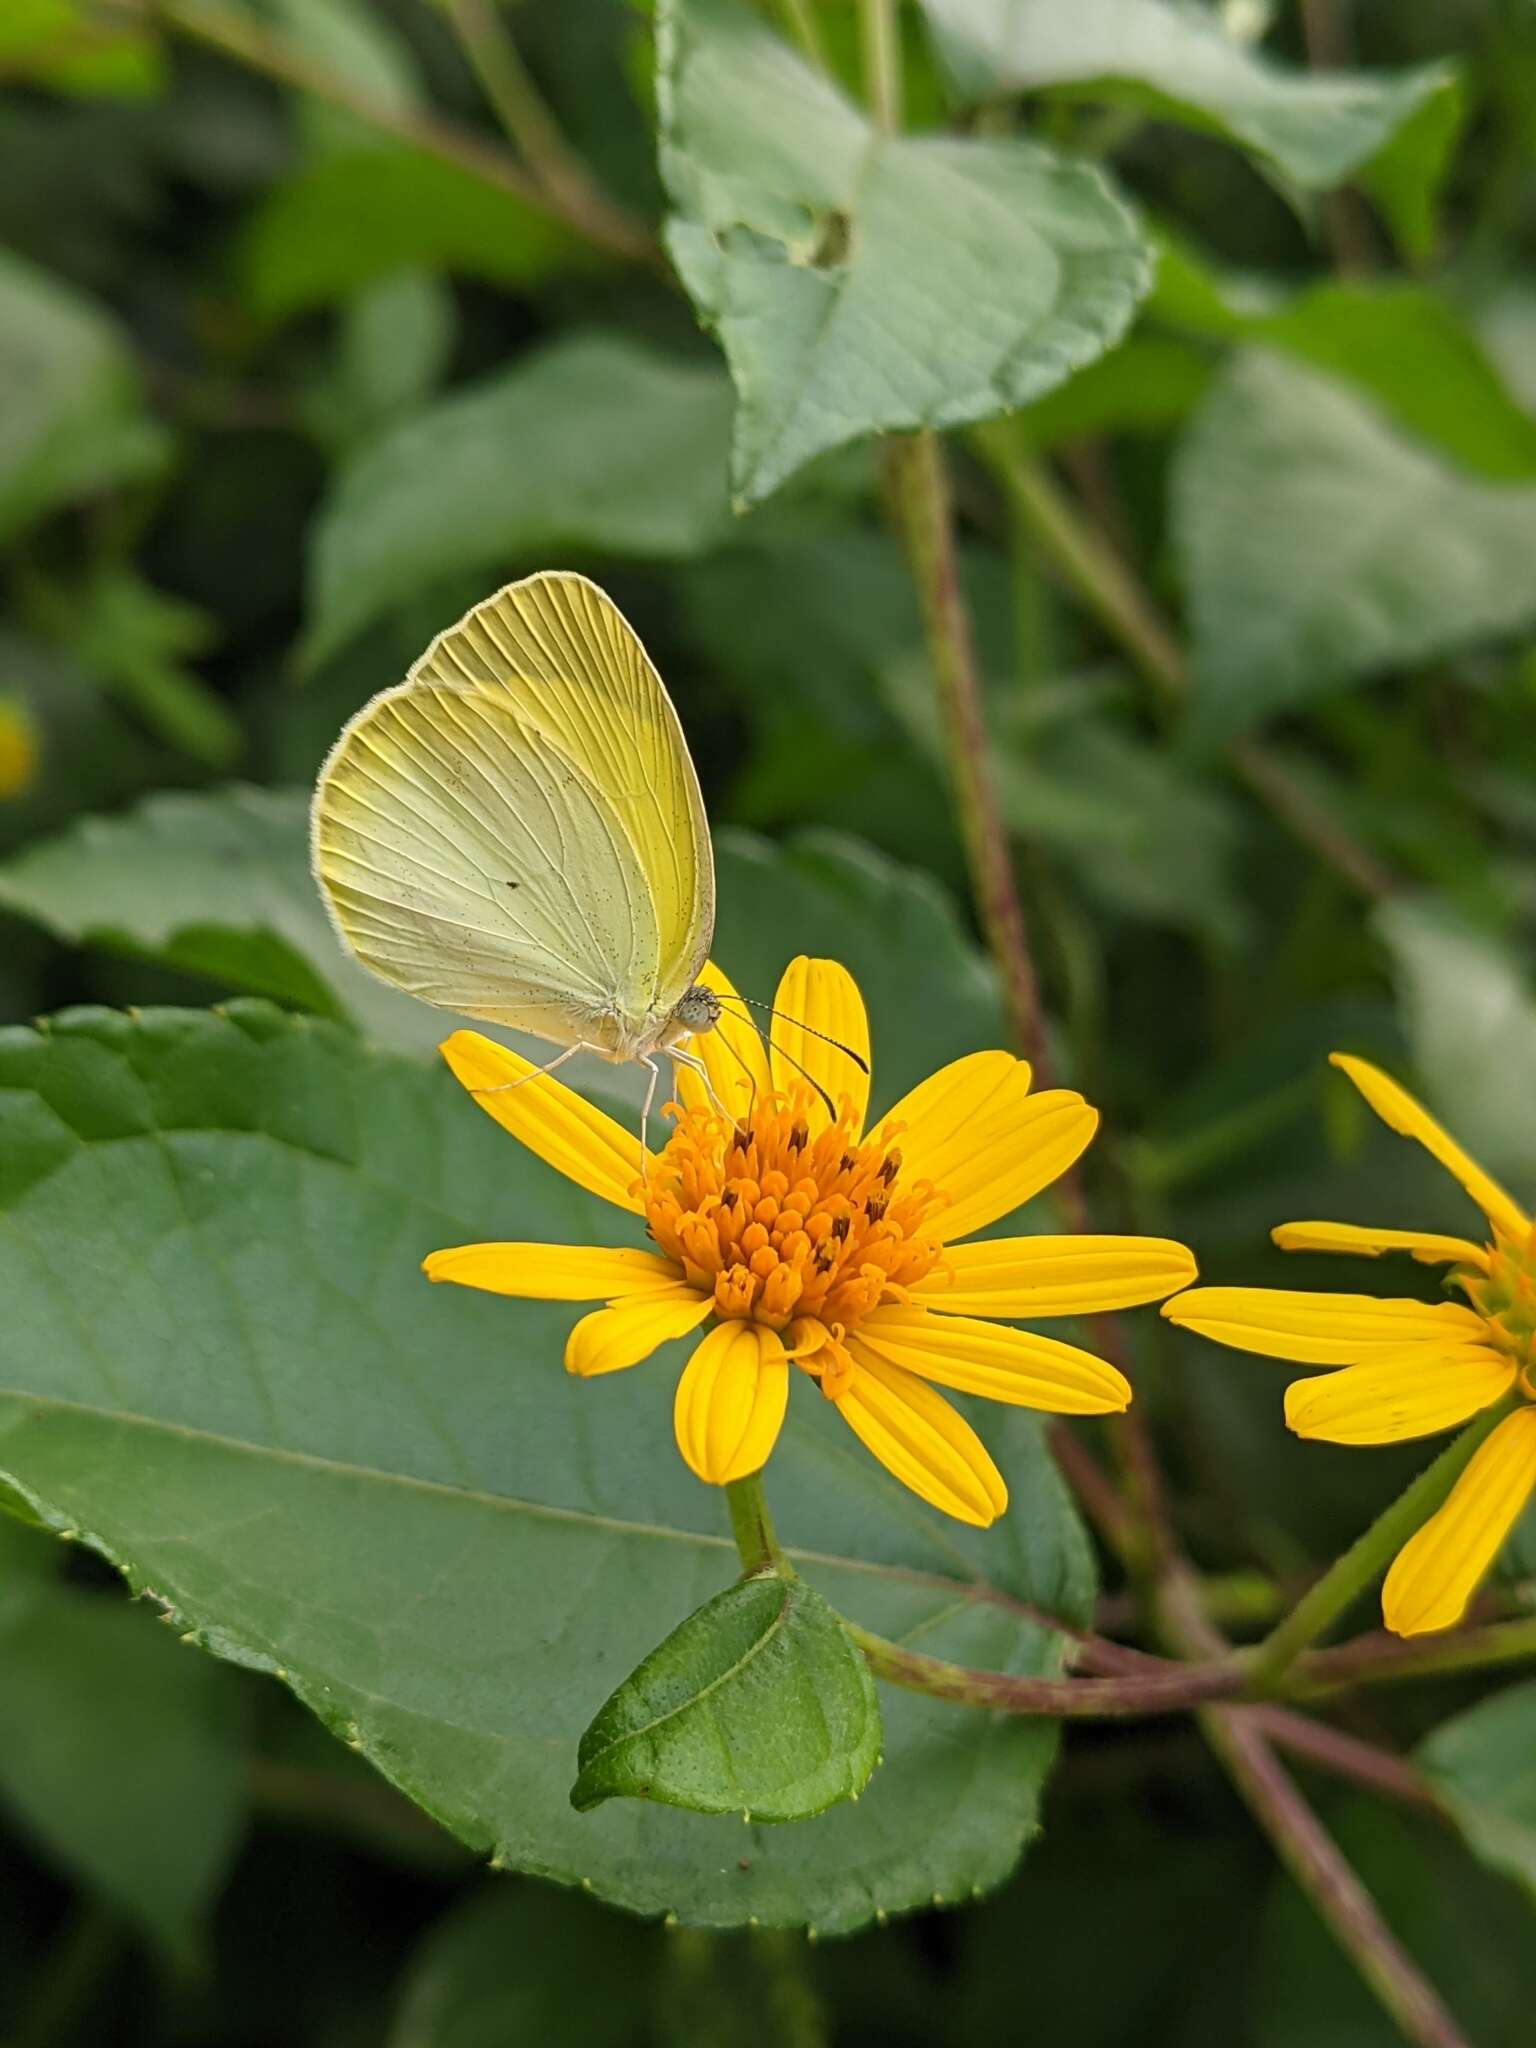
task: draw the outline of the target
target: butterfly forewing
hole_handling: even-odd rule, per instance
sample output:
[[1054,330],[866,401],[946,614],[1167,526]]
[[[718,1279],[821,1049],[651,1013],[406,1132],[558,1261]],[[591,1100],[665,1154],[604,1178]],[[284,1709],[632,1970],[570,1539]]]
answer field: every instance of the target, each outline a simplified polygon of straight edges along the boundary
[[315,870],[345,942],[374,973],[434,1003],[568,1044],[586,1038],[617,1052],[635,1049],[684,992],[707,954],[713,923],[713,868],[702,801],[674,711],[639,641],[610,600],[583,577],[539,575],[504,589],[436,639],[403,685],[374,699],[347,726],[321,773],[314,811]]

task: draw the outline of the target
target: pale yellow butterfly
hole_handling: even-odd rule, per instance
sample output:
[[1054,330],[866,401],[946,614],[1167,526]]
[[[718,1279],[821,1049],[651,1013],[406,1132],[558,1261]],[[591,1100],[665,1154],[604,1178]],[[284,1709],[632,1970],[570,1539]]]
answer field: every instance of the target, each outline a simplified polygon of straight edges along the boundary
[[704,1072],[681,1042],[716,1025],[721,999],[697,981],[714,935],[714,861],[701,792],[675,710],[638,637],[604,591],[577,573],[545,572],[506,586],[436,637],[402,684],[376,696],[347,723],[320,771],[312,811],[312,866],[342,942],[375,975],[436,1005],[535,1035],[564,1049],[539,1074],[584,1049],[616,1063],[636,1059],[651,1070],[640,1142],[656,1087],[658,1051]]

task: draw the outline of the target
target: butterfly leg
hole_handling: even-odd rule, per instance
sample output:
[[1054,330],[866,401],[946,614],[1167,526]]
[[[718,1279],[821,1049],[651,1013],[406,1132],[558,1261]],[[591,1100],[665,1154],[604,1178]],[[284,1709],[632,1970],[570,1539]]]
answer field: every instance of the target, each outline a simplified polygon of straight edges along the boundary
[[640,1130],[641,1172],[642,1180],[648,1178],[649,1151],[647,1141],[648,1119],[653,1103],[660,1076],[660,1071],[656,1061],[650,1054],[641,1054],[638,1062],[649,1070],[649,1079],[641,1111]]
[[713,1086],[708,1067],[698,1055],[668,1046],[667,1051],[675,1067],[682,1066],[696,1073],[701,1079],[711,1104],[721,1115],[730,1116],[721,1102]]
[[600,1049],[585,1041],[578,1041],[560,1052],[543,1066],[534,1069],[516,1080],[473,1090],[475,1097],[514,1090],[530,1081],[553,1072],[577,1053],[584,1050],[596,1051]]

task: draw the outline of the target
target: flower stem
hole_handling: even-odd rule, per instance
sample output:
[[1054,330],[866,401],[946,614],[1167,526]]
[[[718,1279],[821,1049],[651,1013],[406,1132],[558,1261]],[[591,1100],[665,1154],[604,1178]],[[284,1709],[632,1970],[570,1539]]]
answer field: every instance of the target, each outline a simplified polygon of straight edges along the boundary
[[1466,1429],[1376,1520],[1329,1569],[1255,1650],[1250,1670],[1250,1689],[1259,1696],[1271,1690],[1297,1657],[1321,1635],[1382,1572],[1398,1550],[1446,1500],[1454,1482],[1506,1409],[1500,1403]]
[[727,1484],[725,1489],[733,1536],[745,1575],[772,1571],[788,1577],[793,1572],[779,1547],[762,1488],[762,1473],[758,1472]]

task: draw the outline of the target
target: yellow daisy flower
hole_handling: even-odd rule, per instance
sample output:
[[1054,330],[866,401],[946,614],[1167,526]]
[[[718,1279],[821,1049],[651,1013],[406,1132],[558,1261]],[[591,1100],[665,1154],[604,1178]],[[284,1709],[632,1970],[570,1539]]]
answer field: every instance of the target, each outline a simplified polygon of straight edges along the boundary
[[1198,1288],[1163,1304],[1168,1320],[1235,1348],[1335,1370],[1290,1384],[1284,1411],[1289,1428],[1302,1436],[1342,1444],[1378,1444],[1416,1438],[1460,1425],[1516,1390],[1523,1401],[1479,1446],[1444,1504],[1400,1551],[1383,1585],[1383,1614],[1388,1629],[1405,1636],[1443,1629],[1457,1623],[1536,1484],[1536,1385],[1531,1374],[1536,1327],[1536,1233],[1529,1218],[1404,1089],[1364,1060],[1335,1052],[1331,1058],[1393,1131],[1417,1140],[1448,1170],[1484,1212],[1492,1239],[1484,1245],[1453,1236],[1316,1221],[1282,1225],[1272,1233],[1281,1250],[1379,1254],[1400,1249],[1424,1264],[1441,1264],[1468,1304],[1233,1287]]
[[700,1480],[723,1485],[759,1470],[770,1456],[786,1411],[792,1367],[811,1379],[873,1454],[920,1498],[963,1522],[986,1527],[1007,1507],[1006,1487],[983,1443],[934,1384],[1036,1409],[1089,1415],[1124,1410],[1132,1389],[1117,1369],[1077,1347],[990,1320],[1090,1313],[1159,1300],[1196,1276],[1185,1247],[1155,1238],[1035,1236],[959,1244],[1048,1186],[1082,1154],[1098,1115],[1071,1090],[1030,1093],[1030,1067],[1002,1050],[973,1054],[936,1072],[867,1129],[869,1028],[859,989],[839,964],[799,957],[780,980],[772,1042],[766,1049],[726,978],[711,964],[701,978],[728,1000],[716,1030],[689,1041],[710,1079],[679,1069],[673,1136],[636,1177],[636,1137],[551,1077],[511,1090],[532,1065],[474,1031],[456,1032],[441,1049],[456,1077],[501,1125],[580,1186],[644,1220],[653,1251],[525,1243],[472,1245],[434,1253],[423,1264],[429,1277],[523,1298],[606,1303],[576,1323],[565,1349],[567,1370],[588,1377],[639,1364],[661,1344],[709,1325],[677,1381],[673,1421],[681,1454]]

